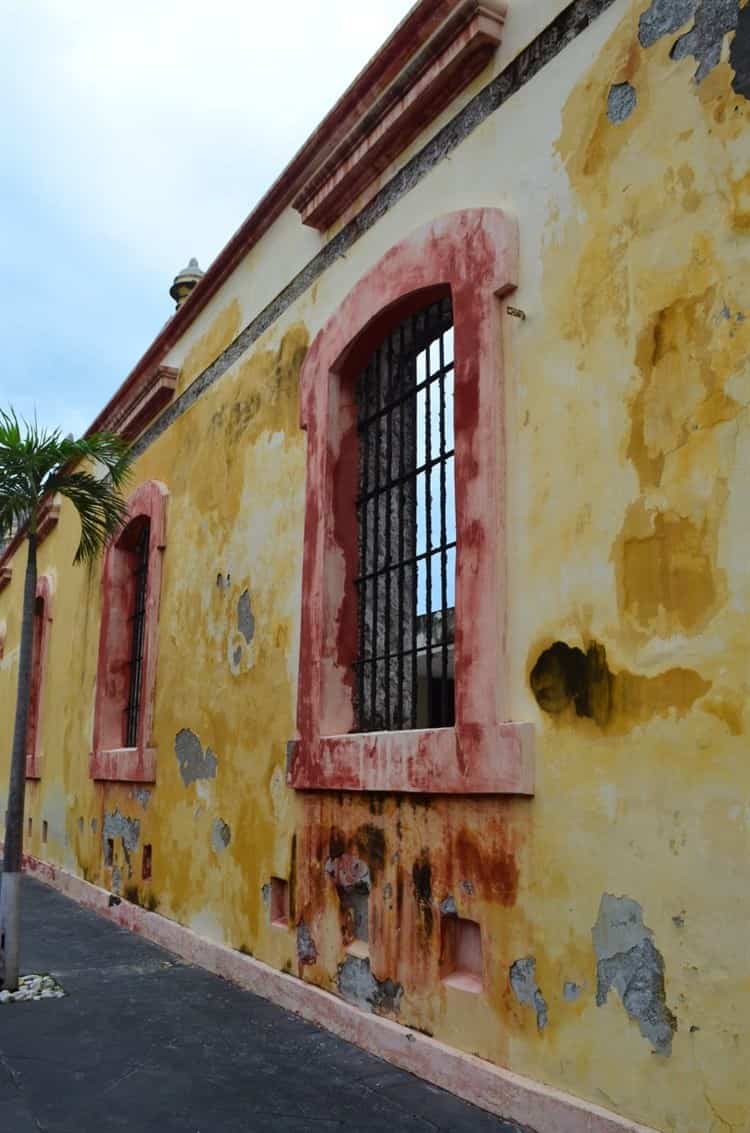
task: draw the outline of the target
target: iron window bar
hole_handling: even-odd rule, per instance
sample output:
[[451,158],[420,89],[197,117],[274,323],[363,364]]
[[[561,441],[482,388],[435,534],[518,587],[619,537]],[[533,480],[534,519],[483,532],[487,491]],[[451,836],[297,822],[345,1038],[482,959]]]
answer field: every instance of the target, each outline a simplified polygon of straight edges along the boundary
[[359,571],[355,582],[358,600],[358,652],[354,663],[357,731],[449,726],[454,722],[453,626],[452,594],[456,546],[454,485],[453,410],[454,362],[448,343],[453,323],[450,297],[445,297],[403,320],[376,348],[357,379],[359,458],[359,489],[356,501],[359,547]]

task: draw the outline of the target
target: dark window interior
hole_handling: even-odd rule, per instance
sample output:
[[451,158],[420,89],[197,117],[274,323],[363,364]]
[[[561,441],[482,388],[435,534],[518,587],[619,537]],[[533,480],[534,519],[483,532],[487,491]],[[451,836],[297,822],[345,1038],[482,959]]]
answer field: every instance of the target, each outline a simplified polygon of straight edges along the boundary
[[450,726],[454,723],[454,611],[456,536],[454,470],[453,357],[453,321],[450,297],[445,297],[403,320],[378,346],[357,379],[357,399],[360,479],[357,503],[359,545],[358,604],[358,653],[355,665],[357,730],[367,731]]

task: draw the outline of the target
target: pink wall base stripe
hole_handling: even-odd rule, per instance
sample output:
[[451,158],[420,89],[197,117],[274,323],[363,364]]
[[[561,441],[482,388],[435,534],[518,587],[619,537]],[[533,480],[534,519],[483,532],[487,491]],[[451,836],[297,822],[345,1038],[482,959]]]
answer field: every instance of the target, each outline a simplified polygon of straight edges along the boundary
[[205,939],[176,923],[124,900],[110,907],[110,893],[55,866],[29,856],[23,860],[26,871],[79,903],[193,963],[327,1029],[355,1045],[490,1112],[534,1129],[538,1133],[657,1133],[653,1129],[632,1122],[602,1108],[459,1051],[390,1020],[358,1010],[328,992],[227,947]]

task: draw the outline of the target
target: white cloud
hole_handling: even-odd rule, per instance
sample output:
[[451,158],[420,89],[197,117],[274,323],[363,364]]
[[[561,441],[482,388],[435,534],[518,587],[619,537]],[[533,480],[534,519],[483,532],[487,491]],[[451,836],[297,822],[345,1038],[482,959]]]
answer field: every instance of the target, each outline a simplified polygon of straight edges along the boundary
[[410,6],[408,0],[326,0],[314,5],[305,0],[271,4],[254,0],[131,0],[126,6],[94,0],[16,0],[4,17],[5,76],[0,79],[0,95],[14,117],[14,150],[33,176],[34,192],[49,196],[78,223],[116,249],[129,270],[157,273],[166,281],[194,253],[206,266],[334,101]]

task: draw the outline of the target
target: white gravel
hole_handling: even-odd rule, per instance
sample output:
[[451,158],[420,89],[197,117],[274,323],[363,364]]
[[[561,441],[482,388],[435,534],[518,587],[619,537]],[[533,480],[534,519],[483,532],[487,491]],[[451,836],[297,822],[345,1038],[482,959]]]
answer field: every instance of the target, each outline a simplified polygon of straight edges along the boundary
[[11,992],[5,989],[0,990],[0,1004],[55,998],[61,998],[66,994],[61,986],[50,974],[30,974],[19,977],[19,986],[17,991]]

